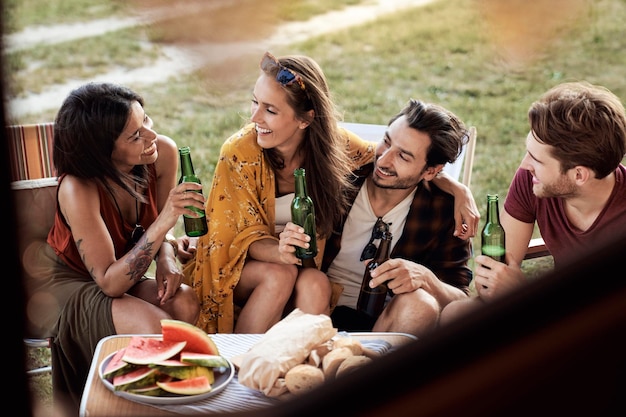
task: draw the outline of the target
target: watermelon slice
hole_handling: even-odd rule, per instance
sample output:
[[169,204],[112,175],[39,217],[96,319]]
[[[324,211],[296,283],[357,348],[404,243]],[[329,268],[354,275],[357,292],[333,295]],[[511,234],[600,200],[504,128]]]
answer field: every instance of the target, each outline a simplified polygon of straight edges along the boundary
[[207,367],[215,368],[228,367],[229,365],[228,361],[224,357],[217,355],[206,354],[193,352],[188,352],[185,350],[180,353],[180,361],[184,363],[194,364]]
[[112,381],[115,391],[126,391],[140,388],[152,385],[156,382],[159,375],[158,371],[146,366],[142,366],[126,374],[115,376]]
[[154,338],[138,336],[133,336],[125,350],[122,360],[129,363],[137,365],[145,365],[169,359],[181,352],[187,343],[183,341],[174,342],[161,340]]
[[205,376],[199,376],[194,378],[170,382],[157,382],[157,385],[164,390],[171,393],[185,395],[196,395],[205,393],[211,391],[212,387],[208,380]]
[[110,380],[114,377],[131,371],[137,367],[122,360],[125,353],[125,348],[124,348],[117,351],[108,363],[103,372],[103,378]]
[[128,392],[139,395],[153,396],[155,397],[164,396],[168,394],[167,392],[163,390],[155,384],[145,387],[137,389],[132,389],[128,390]]
[[165,382],[170,382],[174,380],[172,377],[165,375],[160,375],[156,378],[154,383],[142,387],[136,388],[130,388],[126,390],[127,392],[139,395],[154,396],[168,396],[171,394],[161,389],[158,385],[156,381]]
[[183,321],[168,319],[162,319],[161,322],[163,341],[172,343],[177,342],[186,342],[185,351],[215,355],[220,355],[216,345],[209,335],[205,333],[202,329]]
[[196,365],[188,364],[189,365],[177,366],[170,366],[150,365],[160,373],[170,376],[174,378],[183,380],[190,379],[200,376],[204,376],[208,379],[209,383],[213,383],[215,379],[212,369],[205,367]]
[[156,368],[160,366],[167,366],[174,367],[178,366],[179,367],[190,366],[194,365],[194,364],[183,362],[175,358],[171,358],[173,359],[169,359],[161,361],[150,363],[149,366],[152,367]]

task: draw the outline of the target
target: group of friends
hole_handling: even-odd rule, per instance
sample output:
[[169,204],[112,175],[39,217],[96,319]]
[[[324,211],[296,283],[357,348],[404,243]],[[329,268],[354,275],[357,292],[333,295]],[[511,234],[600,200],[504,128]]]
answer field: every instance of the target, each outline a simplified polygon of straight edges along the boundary
[[[526,153],[512,181],[500,217],[506,232],[506,263],[498,262],[484,255],[476,255],[474,272],[468,264],[472,256],[471,238],[477,233],[480,216],[470,189],[441,171],[445,164],[455,161],[468,140],[468,128],[458,116],[437,104],[411,99],[390,119],[385,133],[378,143],[368,142],[336,124],[340,119],[322,69],[312,58],[298,54],[277,58],[265,52],[253,90],[249,122],[223,143],[210,187],[198,194],[199,183],[177,183],[178,157],[176,141],[155,131],[139,94],[121,85],[91,82],[70,92],[55,118],[53,159],[58,175],[58,206],[43,262],[47,267],[42,285],[58,302],[46,318],[52,340],[54,399],[76,414],[96,343],[113,334],[160,333],[160,319],[171,318],[192,323],[209,333],[263,333],[296,307],[309,314],[328,314],[338,330],[405,332],[423,338],[439,326],[448,324],[484,303],[512,292],[527,281],[520,267],[536,223],[557,267],[585,254],[626,226],[626,169],[621,163],[626,153],[626,115],[622,102],[606,88],[583,82],[559,83],[530,106]],[[381,226],[393,233],[391,258],[372,272],[371,287],[386,281],[391,293],[380,316],[374,319],[355,310],[365,265],[362,250],[370,243],[377,243]],[[305,167],[308,192],[315,203],[318,253],[314,267],[303,266],[294,249],[310,244],[303,228],[291,222],[290,205],[295,189],[293,171]],[[195,215],[190,206],[206,210],[209,232],[198,238],[170,236],[181,214]],[[154,259],[156,263],[155,278],[145,276]]]

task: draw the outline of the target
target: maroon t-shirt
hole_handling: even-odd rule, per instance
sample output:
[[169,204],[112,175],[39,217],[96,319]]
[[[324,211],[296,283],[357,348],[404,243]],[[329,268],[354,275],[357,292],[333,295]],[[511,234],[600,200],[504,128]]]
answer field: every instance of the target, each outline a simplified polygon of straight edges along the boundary
[[600,245],[621,233],[626,232],[626,167],[620,165],[615,172],[615,185],[612,193],[604,208],[595,221],[587,230],[581,231],[572,225],[565,214],[563,198],[537,198],[534,194],[532,188],[532,176],[529,171],[519,168],[514,177],[505,200],[504,209],[514,218],[525,223],[532,223],[536,221],[541,235],[557,266],[574,260],[582,254],[592,251]]

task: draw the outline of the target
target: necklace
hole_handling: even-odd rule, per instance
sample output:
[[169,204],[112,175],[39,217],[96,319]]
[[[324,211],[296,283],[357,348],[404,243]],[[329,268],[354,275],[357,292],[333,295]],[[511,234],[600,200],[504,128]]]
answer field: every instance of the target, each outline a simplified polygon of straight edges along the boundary
[[[139,219],[139,202],[135,197],[136,218],[136,222],[134,227],[131,233],[130,238],[129,245],[134,246],[145,232],[144,227],[140,224]],[[120,208],[115,198],[113,200],[120,216],[121,221],[123,226],[125,222]],[[136,183],[135,185],[135,191],[136,189]]]
[[[131,240],[133,244],[133,245],[137,243],[141,237],[145,232],[145,231],[144,227],[140,224],[139,219],[139,203],[137,199],[135,199],[136,217],[136,223],[134,228],[132,232],[131,233]],[[136,190],[136,186],[135,184],[135,188]]]

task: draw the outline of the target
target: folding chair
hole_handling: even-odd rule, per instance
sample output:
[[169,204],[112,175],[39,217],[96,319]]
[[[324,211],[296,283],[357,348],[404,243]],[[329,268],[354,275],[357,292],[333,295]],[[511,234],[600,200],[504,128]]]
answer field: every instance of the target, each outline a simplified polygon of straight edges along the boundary
[[[32,258],[46,243],[47,234],[52,225],[56,208],[56,189],[57,185],[56,174],[52,160],[53,138],[53,123],[48,122],[39,124],[13,125],[6,127],[7,137],[9,141],[9,151],[11,166],[11,181],[12,193],[17,215],[19,237],[18,248],[22,270],[22,276],[25,281],[29,279],[32,268],[36,268]],[[23,340],[27,348],[50,348],[50,340],[45,338],[30,337]],[[49,372],[53,369],[49,363],[40,367],[28,370],[27,374],[32,375]],[[36,302],[27,300],[27,321],[31,321],[31,313],[36,314],[37,309]]]

